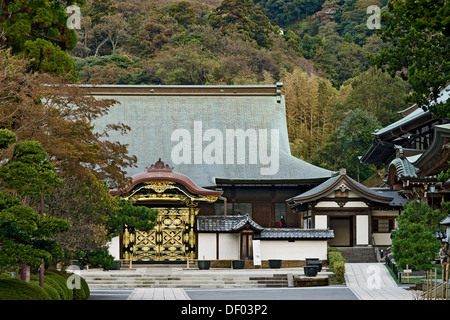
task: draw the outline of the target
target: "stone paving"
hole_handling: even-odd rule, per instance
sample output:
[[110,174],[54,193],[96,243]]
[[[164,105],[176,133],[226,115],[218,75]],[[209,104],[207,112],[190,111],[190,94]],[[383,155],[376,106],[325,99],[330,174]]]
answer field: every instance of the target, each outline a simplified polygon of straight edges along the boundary
[[[346,263],[346,286],[351,290],[358,300],[414,300],[414,295],[406,290],[398,286],[392,278],[384,265],[379,263]],[[128,298],[128,300],[190,300],[188,293],[183,288],[135,288]],[[308,288],[310,291],[314,288]]]
[[398,286],[393,279],[384,265],[380,263],[345,263],[346,273],[345,275],[347,287],[351,289],[352,291],[359,300],[413,300],[414,296],[412,293]]
[[190,300],[189,296],[186,293],[184,289],[180,288],[136,288],[130,295],[127,300]]

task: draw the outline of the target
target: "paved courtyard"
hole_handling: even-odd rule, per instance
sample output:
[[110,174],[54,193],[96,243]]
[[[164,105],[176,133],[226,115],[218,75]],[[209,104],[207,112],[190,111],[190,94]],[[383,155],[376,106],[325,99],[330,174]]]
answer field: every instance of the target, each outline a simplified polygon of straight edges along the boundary
[[230,289],[158,288],[114,289],[95,289],[91,291],[91,300],[231,300],[345,300],[414,300],[414,295],[408,291],[398,286],[392,278],[384,265],[376,263],[346,263],[346,285],[302,288],[293,287],[289,288],[242,288]]

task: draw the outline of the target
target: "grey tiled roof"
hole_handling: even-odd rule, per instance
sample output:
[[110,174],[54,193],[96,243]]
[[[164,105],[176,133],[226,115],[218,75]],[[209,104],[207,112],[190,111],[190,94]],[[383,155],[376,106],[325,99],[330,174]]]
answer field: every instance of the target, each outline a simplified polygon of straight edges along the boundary
[[[106,92],[97,98],[115,99],[118,103],[110,109],[109,113],[94,121],[96,130],[102,131],[107,124],[122,123],[132,128],[126,136],[109,130],[109,140],[128,144],[129,154],[137,157],[137,167],[127,168],[129,176],[144,172],[148,166],[160,158],[177,172],[187,175],[196,185],[203,187],[213,187],[217,185],[216,179],[256,181],[287,180],[295,181],[325,179],[331,177],[332,171],[321,168],[292,156],[288,136],[284,96],[275,97],[276,86],[270,86],[274,94],[258,93],[258,90],[267,90],[267,86],[240,86],[237,90],[252,89],[257,93],[250,95],[239,95],[221,94],[209,95],[195,93],[195,91],[208,89],[217,91],[228,90],[230,86],[117,86],[121,93],[108,95]],[[225,149],[223,156],[223,164],[214,163],[208,164],[203,161],[195,161],[192,146],[190,163],[173,163],[172,156],[173,148],[181,143],[178,136],[172,137],[173,133],[182,131],[190,133],[192,145],[198,134],[194,135],[194,123],[201,123],[203,132],[212,129],[222,133],[225,147],[227,130],[250,130],[254,131],[267,130],[268,136],[267,154],[272,154],[271,130],[279,130],[279,167],[275,174],[265,175],[261,173],[261,169],[270,167],[260,159],[250,164],[248,151],[246,153],[244,163],[237,163],[236,155],[233,163],[227,161]],[[157,91],[165,88],[174,91],[184,89],[193,91],[192,93],[178,94],[151,95],[151,89]],[[115,86],[99,86],[93,89],[94,97],[97,90],[113,90]],[[207,141],[198,141],[204,149],[211,143]],[[137,89],[140,94],[133,94]]]
[[258,238],[263,239],[298,239],[309,240],[326,239],[330,239],[334,238],[334,231],[329,229],[309,229],[287,228],[267,228],[262,231],[258,237]]
[[381,192],[367,187],[351,178],[345,174],[341,174],[331,178],[327,180],[321,184],[305,192],[292,198],[286,201],[291,204],[295,202],[300,204],[310,202],[325,197],[332,192],[338,187],[341,182],[345,182],[345,185],[355,192],[362,194],[365,198],[374,199],[380,202],[387,203],[393,200],[392,195]]
[[[430,111],[424,111],[424,109],[419,107],[408,115],[401,119],[379,130],[376,130],[374,133],[375,136],[379,136],[390,131],[401,127],[410,122],[412,122],[430,113]],[[449,98],[450,94],[450,85],[449,85],[441,91],[437,100],[438,103],[442,102],[446,102]]]
[[265,229],[251,219],[249,215],[247,214],[240,216],[197,216],[197,231],[202,232],[237,232],[243,229],[247,223],[249,224],[252,229],[256,231],[260,231]]
[[387,196],[393,198],[391,202],[390,201],[389,206],[396,207],[402,207],[410,202],[410,200],[406,198],[403,191],[388,190],[384,188],[370,188]]
[[440,223],[442,225],[450,225],[450,215],[447,216],[447,217],[443,219]]
[[393,161],[389,164],[389,168],[391,166],[395,166],[396,170],[396,175],[397,173],[398,178],[417,178],[417,173],[416,175],[417,168],[416,168],[405,158],[396,158],[392,160]]
[[249,215],[247,214],[241,216],[197,216],[197,232],[240,232],[248,223],[255,232],[255,239],[276,239],[309,240],[330,239],[334,238],[334,231],[329,229],[310,229],[288,228],[264,228],[251,219]]

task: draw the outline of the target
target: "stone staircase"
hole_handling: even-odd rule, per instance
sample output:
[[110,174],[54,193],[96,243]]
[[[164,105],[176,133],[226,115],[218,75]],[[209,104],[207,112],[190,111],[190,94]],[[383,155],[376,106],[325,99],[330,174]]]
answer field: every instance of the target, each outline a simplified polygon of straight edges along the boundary
[[177,273],[154,273],[150,274],[134,272],[113,272],[97,273],[81,272],[81,276],[86,280],[91,289],[122,289],[145,288],[249,288],[288,287],[288,279],[287,274],[268,274],[260,275],[252,273],[226,273],[206,272],[197,270],[197,272],[175,274]]
[[374,263],[378,262],[375,253],[374,248],[371,246],[367,247],[339,247],[340,250],[342,255],[345,259],[347,263]]

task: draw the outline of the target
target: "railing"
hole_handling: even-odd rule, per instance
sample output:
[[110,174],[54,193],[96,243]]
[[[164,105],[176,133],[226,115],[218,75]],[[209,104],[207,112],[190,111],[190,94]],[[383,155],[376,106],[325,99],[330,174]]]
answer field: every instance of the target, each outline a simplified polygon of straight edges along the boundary
[[398,269],[396,264],[393,258],[391,258],[388,254],[385,259],[387,266],[392,270],[395,277],[400,281],[401,281],[401,274]]
[[376,237],[372,236],[372,242],[376,257],[377,261],[380,262],[381,262],[382,256],[381,258],[380,250],[376,245],[375,238]]

